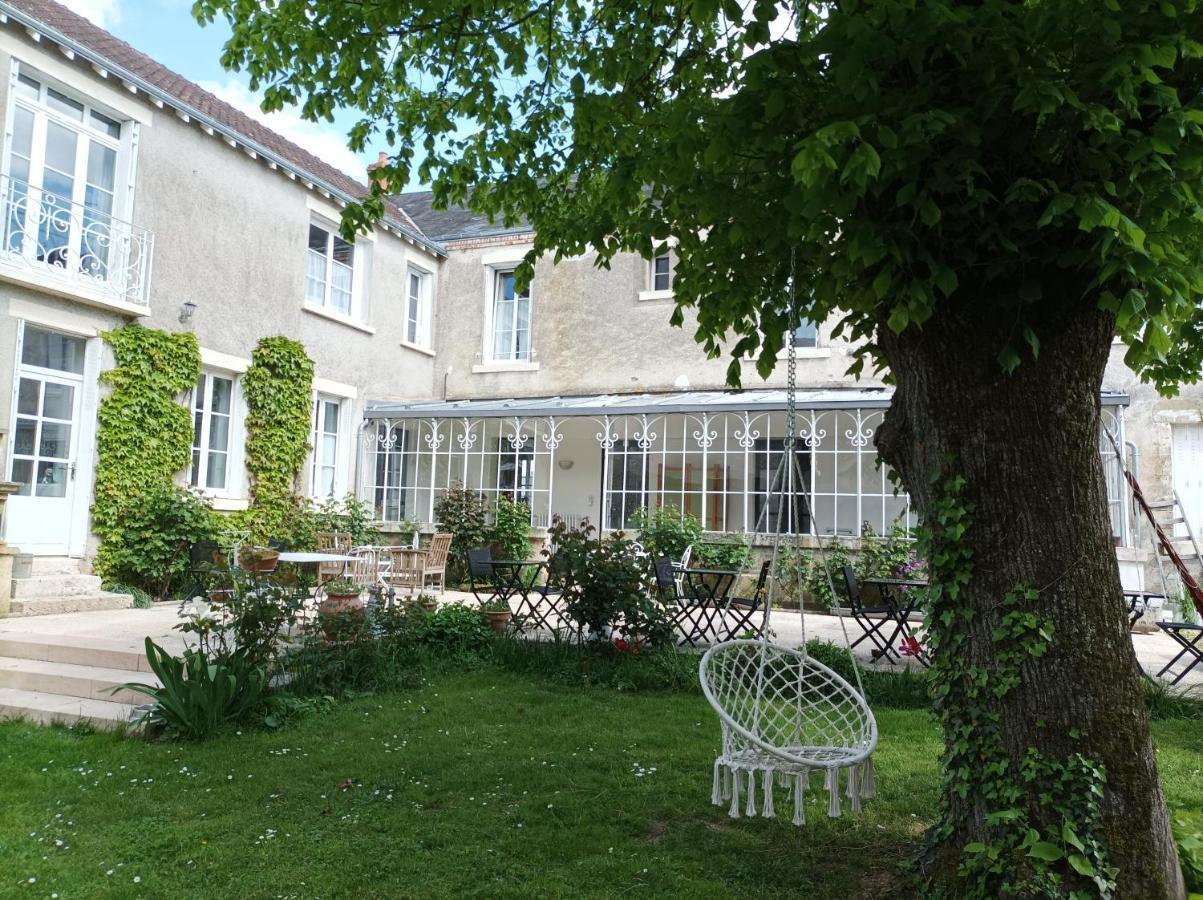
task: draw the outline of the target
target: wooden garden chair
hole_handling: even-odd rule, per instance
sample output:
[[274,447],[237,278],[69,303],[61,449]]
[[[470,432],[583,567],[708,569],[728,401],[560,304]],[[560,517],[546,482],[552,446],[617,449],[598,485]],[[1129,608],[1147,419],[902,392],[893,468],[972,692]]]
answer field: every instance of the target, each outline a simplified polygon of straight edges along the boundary
[[449,533],[437,533],[433,535],[429,549],[425,553],[425,557],[422,586],[424,590],[426,580],[432,578],[437,579],[439,593],[445,592],[446,567],[452,544],[453,535]]

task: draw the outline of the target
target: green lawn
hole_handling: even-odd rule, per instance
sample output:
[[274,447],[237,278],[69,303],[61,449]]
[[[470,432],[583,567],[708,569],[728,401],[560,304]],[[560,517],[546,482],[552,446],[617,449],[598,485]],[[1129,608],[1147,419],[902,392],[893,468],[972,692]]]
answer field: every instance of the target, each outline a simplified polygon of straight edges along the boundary
[[[435,677],[425,688],[353,701],[274,733],[250,731],[198,745],[158,744],[14,724],[0,725],[0,897],[515,897],[784,897],[839,898],[901,896],[892,873],[932,815],[937,789],[938,736],[922,711],[877,710],[882,739],[876,762],[880,794],[863,816],[829,820],[817,793],[805,828],[794,828],[786,818],[733,820],[709,804],[711,767],[718,736],[717,722],[702,698],[678,694],[637,694],[547,687],[524,677],[493,672]],[[1168,722],[1156,726],[1170,803],[1197,811],[1203,808],[1203,778],[1197,722]]]

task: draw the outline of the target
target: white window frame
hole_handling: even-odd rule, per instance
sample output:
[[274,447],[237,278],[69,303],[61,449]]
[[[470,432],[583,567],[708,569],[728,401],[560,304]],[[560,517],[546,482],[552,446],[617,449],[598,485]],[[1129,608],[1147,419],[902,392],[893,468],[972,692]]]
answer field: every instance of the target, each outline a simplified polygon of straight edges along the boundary
[[[407,266],[404,295],[403,337],[402,344],[427,351],[433,347],[433,297],[434,275],[428,270],[411,264]],[[416,277],[419,281],[419,296],[415,298],[412,291],[412,280]],[[411,326],[413,333],[411,337]]]
[[[239,499],[242,495],[242,470],[245,439],[245,419],[242,408],[241,379],[238,373],[203,366],[201,374],[205,379],[205,396],[202,410],[197,409],[197,384],[188,392],[187,403],[194,427],[192,452],[200,455],[191,460],[186,476],[188,486],[208,496],[227,499]],[[211,406],[213,378],[220,378],[231,382],[229,422],[227,433],[225,484],[220,487],[210,487],[203,483],[202,477],[207,471],[210,450],[208,446],[212,417]],[[197,411],[202,412],[200,433],[194,433]]]
[[[639,292],[639,301],[670,299],[674,297],[675,265],[675,256],[669,248],[655,254],[652,258],[644,261],[644,274],[645,288]],[[667,273],[660,273],[668,279],[665,287],[657,287],[657,263],[661,260],[667,260]]]
[[[318,214],[311,214],[306,233],[306,258],[303,297],[303,304],[305,308],[329,317],[355,323],[363,322],[366,318],[363,300],[366,263],[368,255],[360,241],[347,242],[351,249],[351,261],[349,266],[334,259],[334,241],[342,239],[338,226]],[[309,268],[316,252],[309,245],[309,232],[315,228],[324,231],[326,235],[321,299],[311,298],[309,287],[310,279]],[[336,266],[350,269],[351,282],[348,301],[348,308],[345,312],[332,304],[333,286],[333,276]]]
[[[808,327],[813,331],[813,336],[809,338],[809,342],[805,343],[798,343],[794,345],[795,351],[802,351],[823,349],[824,345],[822,339],[820,324],[805,318],[799,328],[792,330],[796,333]],[[787,332],[785,342],[787,348],[790,347],[790,332]]]
[[[129,114],[92,98],[87,91],[65,83],[36,66],[12,57],[10,65],[7,108],[5,115],[5,145],[0,169],[5,185],[12,185],[11,165],[14,148],[15,117],[18,107],[32,113],[34,120],[31,147],[29,184],[31,189],[41,192],[44,182],[47,127],[50,122],[75,132],[81,139],[77,142],[71,202],[82,206],[87,189],[88,143],[93,141],[115,151],[113,195],[113,209],[108,215],[115,221],[114,228],[129,221],[133,207],[137,150],[138,124]],[[81,119],[75,119],[51,107],[46,98],[50,89],[84,106]],[[116,122],[120,133],[115,137],[89,126],[92,112]],[[20,92],[17,88],[21,74],[39,83],[39,98],[35,100]],[[67,243],[78,250],[79,236],[72,236]]]
[[[346,464],[349,413],[348,408],[349,402],[346,398],[323,392],[315,392],[312,401],[312,420],[310,436],[311,447],[308,484],[308,495],[314,499],[323,500],[331,497],[340,498],[347,493]],[[322,455],[322,437],[330,433],[322,429],[324,421],[324,407],[331,404],[337,409],[336,422],[334,458],[331,462],[324,461]],[[320,491],[320,476],[323,468],[333,468],[330,492]]]
[[[485,351],[484,358],[489,364],[509,366],[528,366],[534,363],[536,358],[536,350],[534,344],[534,298],[533,283],[528,285],[524,294],[519,294],[515,287],[515,300],[512,311],[510,353],[504,356],[496,356],[496,321],[497,307],[506,276],[513,277],[516,270],[514,266],[498,265],[490,268],[490,289],[487,301],[487,316],[485,334]],[[519,352],[517,346],[519,298],[525,298],[528,310],[528,345],[524,355]]]

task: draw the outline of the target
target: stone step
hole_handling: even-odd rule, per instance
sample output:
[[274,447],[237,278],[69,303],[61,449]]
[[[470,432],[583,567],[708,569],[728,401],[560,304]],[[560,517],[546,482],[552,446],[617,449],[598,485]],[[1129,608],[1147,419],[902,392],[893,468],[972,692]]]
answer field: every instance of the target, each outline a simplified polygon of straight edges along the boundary
[[57,575],[81,575],[81,566],[82,560],[78,558],[53,556],[29,556],[29,575],[34,576]]
[[153,702],[146,695],[127,689],[111,690],[119,685],[132,682],[157,686],[159,682],[153,674],[131,670],[56,662],[16,657],[0,657],[0,688],[10,688],[82,699],[102,700],[130,704]]
[[14,617],[48,615],[86,611],[127,609],[133,606],[133,599],[130,595],[99,591],[91,593],[65,596],[39,597],[24,599],[13,598],[11,602],[10,615]]
[[12,584],[12,599],[58,598],[82,595],[93,595],[101,592],[101,581],[100,576],[76,574],[51,574],[35,575],[25,578],[14,578]]
[[83,721],[99,728],[111,729],[129,724],[136,709],[132,704],[104,700],[69,697],[58,694],[7,687],[0,687],[0,719],[20,719],[41,724],[57,723],[71,725]]
[[0,657],[15,658],[96,668],[144,673],[150,673],[150,666],[143,652],[134,650],[123,644],[96,638],[75,638],[46,634],[24,633],[18,635],[0,634]]

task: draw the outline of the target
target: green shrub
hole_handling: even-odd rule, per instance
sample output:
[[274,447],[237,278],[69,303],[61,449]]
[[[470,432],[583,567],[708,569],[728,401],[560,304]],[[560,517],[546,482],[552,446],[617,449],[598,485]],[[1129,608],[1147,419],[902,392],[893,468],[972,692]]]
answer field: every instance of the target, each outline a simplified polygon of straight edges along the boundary
[[531,554],[530,539],[530,511],[525,503],[515,502],[505,495],[500,495],[494,513],[494,523],[491,536],[491,544],[499,559],[526,560]]
[[467,575],[466,551],[488,546],[492,540],[488,523],[489,509],[487,502],[480,493],[466,488],[459,483],[448,487],[435,502],[434,510],[437,523],[441,531],[452,534],[454,553],[448,560],[448,580],[454,583],[463,581]]
[[142,609],[150,608],[155,602],[154,597],[142,588],[126,584],[114,583],[105,583],[104,590],[116,593],[130,595],[133,599],[133,608]]
[[1180,812],[1172,818],[1172,828],[1178,850],[1179,859],[1188,891],[1193,892],[1203,892],[1203,817]]
[[550,543],[555,550],[549,554],[548,568],[552,578],[561,590],[564,607],[569,617],[596,635],[621,624],[626,635],[640,637],[654,644],[662,644],[671,639],[671,628],[658,604],[651,600],[652,585],[648,566],[635,555],[631,540],[620,531],[603,540],[597,538],[595,528],[586,521],[572,528],[557,518],[550,529]]
[[[312,531],[315,536],[318,531],[350,533],[353,546],[375,545],[381,543],[381,534],[375,526],[371,505],[349,493],[340,499],[330,497],[310,509]],[[298,549],[316,547],[316,537],[311,542],[303,545],[299,543],[294,544]],[[409,541],[417,528],[416,523],[410,522],[413,530],[403,537]]]
[[417,630],[424,614],[416,604],[404,603],[391,606],[372,604],[363,609],[320,615],[316,628],[309,629],[300,645],[291,649],[283,664],[289,676],[289,691],[299,695],[340,696],[366,691],[399,689],[415,682],[418,663],[416,658]]
[[534,676],[552,683],[570,687],[592,686],[635,692],[658,691],[700,694],[698,675],[699,654],[668,647],[643,649],[640,653],[622,652],[611,642],[576,643],[564,640],[532,641],[509,635],[493,636],[492,663],[502,670]]
[[105,560],[101,573],[106,583],[126,586],[146,593],[156,600],[169,599],[186,581],[190,565],[189,548],[193,542],[212,539],[215,533],[215,520],[208,500],[199,494],[179,487],[152,488],[148,486],[137,505],[127,507],[123,512],[124,531],[111,533],[105,540]]
[[119,686],[145,695],[155,701],[145,719],[152,729],[161,729],[169,736],[202,741],[225,727],[243,721],[261,709],[267,682],[266,672],[245,653],[236,651],[219,659],[210,659],[204,652],[194,648],[185,651],[182,657],[174,657],[148,637],[145,641],[146,655],[152,671],[161,683],[157,687],[133,682]]
[[487,655],[491,645],[492,632],[477,610],[457,603],[442,606],[437,611],[425,615],[416,628],[416,641],[418,645],[436,656],[449,657],[482,657]]
[[679,559],[687,547],[698,545],[701,541],[703,530],[700,522],[691,515],[684,514],[674,506],[666,505],[649,512],[645,509],[636,511],[633,517],[634,526],[640,530],[639,540],[654,560],[663,557]]
[[715,540],[701,542],[695,545],[691,565],[699,567],[733,570],[743,570],[749,567],[752,555],[748,537],[742,533],[728,533]]

